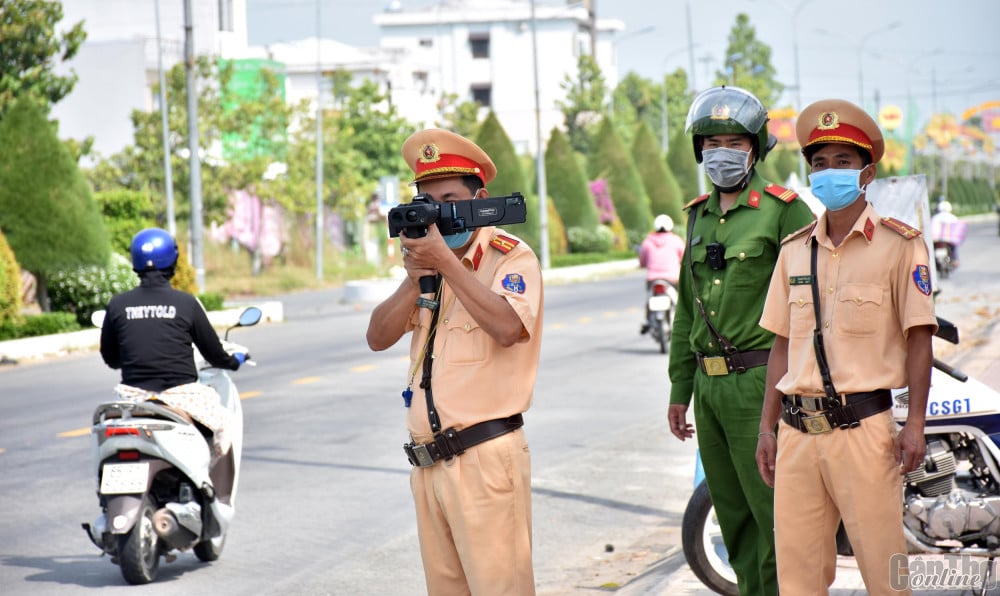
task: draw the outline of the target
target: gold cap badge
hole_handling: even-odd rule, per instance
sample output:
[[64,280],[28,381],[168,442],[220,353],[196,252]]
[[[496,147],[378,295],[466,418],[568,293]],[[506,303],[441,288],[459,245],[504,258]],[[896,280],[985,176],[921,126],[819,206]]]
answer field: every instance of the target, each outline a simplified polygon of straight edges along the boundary
[[421,147],[421,150],[419,160],[422,163],[432,163],[440,160],[440,155],[438,147],[434,144],[426,144]]
[[726,104],[715,104],[712,109],[710,119],[715,120],[726,120],[730,119],[730,107]]
[[829,112],[825,112],[820,115],[818,121],[818,128],[822,130],[827,130],[839,128],[839,117],[837,113],[831,111]]

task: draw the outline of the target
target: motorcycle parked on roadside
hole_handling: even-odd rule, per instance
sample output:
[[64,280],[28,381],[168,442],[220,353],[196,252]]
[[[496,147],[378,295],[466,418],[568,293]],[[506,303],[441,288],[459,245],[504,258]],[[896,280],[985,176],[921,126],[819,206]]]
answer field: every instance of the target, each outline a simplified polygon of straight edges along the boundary
[[[130,584],[145,584],[156,580],[161,556],[171,563],[176,557],[175,551],[193,550],[199,561],[214,561],[221,555],[229,527],[234,515],[242,449],[243,421],[239,394],[227,370],[213,367],[195,351],[200,383],[214,387],[230,416],[226,429],[232,443],[230,450],[211,466],[210,432],[191,420],[189,416],[158,401],[112,401],[97,405],[92,418],[93,452],[101,512],[92,524],[81,524],[91,541],[120,566],[123,577]],[[258,324],[263,312],[258,307],[248,307],[239,317],[237,324],[226,330],[223,346],[229,353],[248,352],[246,348],[227,340],[230,329]],[[102,312],[94,315],[102,320]],[[253,364],[248,355],[246,364]]]
[[671,338],[674,307],[677,301],[677,292],[675,287],[668,281],[661,279],[649,281],[647,292],[647,318],[646,325],[651,338],[659,345],[660,353],[664,354],[668,352]]
[[956,267],[956,262],[954,258],[954,244],[939,240],[933,242],[935,262],[938,274],[943,279],[947,279]]
[[[988,557],[990,570],[994,559],[1000,554],[1000,393],[935,358],[925,424],[926,454],[923,467],[907,474],[904,479],[903,508],[904,533],[911,554],[943,554]],[[739,593],[701,467],[700,456],[696,463],[695,490],[687,505],[682,522],[682,545],[688,565],[701,582],[718,594],[735,595]],[[893,391],[893,415],[899,425],[906,421],[909,394],[905,388]],[[958,331],[954,325],[940,318],[937,337],[958,344]],[[842,523],[837,536],[838,555],[854,555]],[[985,594],[990,578],[983,576],[981,594]]]

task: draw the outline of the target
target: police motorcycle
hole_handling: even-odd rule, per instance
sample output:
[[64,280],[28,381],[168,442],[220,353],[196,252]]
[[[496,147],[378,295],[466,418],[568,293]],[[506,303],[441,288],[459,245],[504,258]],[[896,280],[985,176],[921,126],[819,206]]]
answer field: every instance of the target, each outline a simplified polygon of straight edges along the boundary
[[677,301],[677,290],[668,280],[656,279],[649,282],[647,292],[647,318],[646,325],[653,340],[659,347],[660,353],[665,355],[668,351],[671,339],[674,307]]
[[[120,566],[123,577],[130,584],[146,584],[156,580],[161,556],[169,563],[176,559],[176,552],[192,550],[198,559],[205,562],[217,560],[222,553],[228,529],[234,515],[242,449],[243,421],[239,393],[227,370],[213,367],[195,350],[195,358],[200,382],[216,390],[230,415],[226,430],[232,441],[231,450],[211,466],[210,433],[184,414],[157,401],[111,401],[97,405],[92,418],[92,449],[101,511],[92,524],[81,524],[92,542]],[[226,330],[222,344],[228,353],[242,352],[248,354],[245,364],[252,364],[246,347],[228,341],[229,331],[235,328],[256,325],[263,315],[259,308],[251,306],[242,311],[237,323]],[[101,310],[91,320],[100,327],[104,314]]]
[[[995,557],[1000,556],[1000,392],[934,358],[925,424],[926,455],[923,466],[904,477],[903,512],[904,533],[911,554],[943,554],[988,557],[990,571]],[[688,565],[701,582],[718,594],[738,595],[735,573],[730,566],[699,458],[696,463],[695,490],[686,508],[682,523],[682,546]],[[906,421],[909,395],[905,388],[893,391],[893,416],[900,426]],[[958,344],[958,327],[939,317],[937,337]],[[853,553],[842,523],[837,536],[837,554],[851,557]],[[985,575],[980,593],[984,595],[992,580]]]

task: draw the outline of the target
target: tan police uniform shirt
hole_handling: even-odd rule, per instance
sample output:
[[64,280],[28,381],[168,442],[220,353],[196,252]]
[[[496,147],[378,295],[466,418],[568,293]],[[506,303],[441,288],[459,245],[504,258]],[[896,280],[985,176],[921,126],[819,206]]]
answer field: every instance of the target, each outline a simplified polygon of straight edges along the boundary
[[[451,427],[462,429],[487,420],[507,417],[526,411],[531,402],[540,351],[542,329],[543,291],[540,265],[531,248],[517,237],[493,227],[477,229],[462,259],[463,264],[479,281],[504,298],[513,307],[525,330],[519,342],[505,349],[485,332],[457,298],[447,283],[442,284],[440,303],[441,312],[435,341],[431,384],[433,398],[443,429]],[[429,442],[431,435],[424,391],[418,387],[423,373],[422,361],[432,315],[427,308],[415,308],[407,328],[413,332],[410,353],[410,371],[415,371],[411,406],[407,412],[408,430],[416,443]]]
[[788,372],[777,382],[777,389],[786,395],[794,394],[821,396],[824,392],[813,344],[813,333],[816,324],[810,283],[810,246],[813,236],[818,242],[817,273],[820,297],[823,339],[833,382],[838,393],[851,393],[906,386],[907,333],[910,328],[925,325],[936,326],[929,274],[927,250],[917,231],[894,220],[881,219],[869,203],[841,245],[835,248],[827,233],[827,214],[823,215],[810,231],[792,235],[783,245],[770,285],[760,326],[789,339]]

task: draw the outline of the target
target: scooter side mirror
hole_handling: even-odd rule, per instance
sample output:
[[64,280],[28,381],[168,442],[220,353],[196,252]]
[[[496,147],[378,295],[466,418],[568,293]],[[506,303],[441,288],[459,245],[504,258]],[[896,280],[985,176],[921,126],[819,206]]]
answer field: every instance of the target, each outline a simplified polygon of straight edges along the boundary
[[93,312],[90,317],[90,320],[93,325],[98,328],[102,328],[103,324],[106,314],[106,310],[102,309]]
[[252,326],[257,324],[262,317],[262,312],[260,308],[255,306],[250,306],[243,311],[239,317],[238,322],[238,326]]

